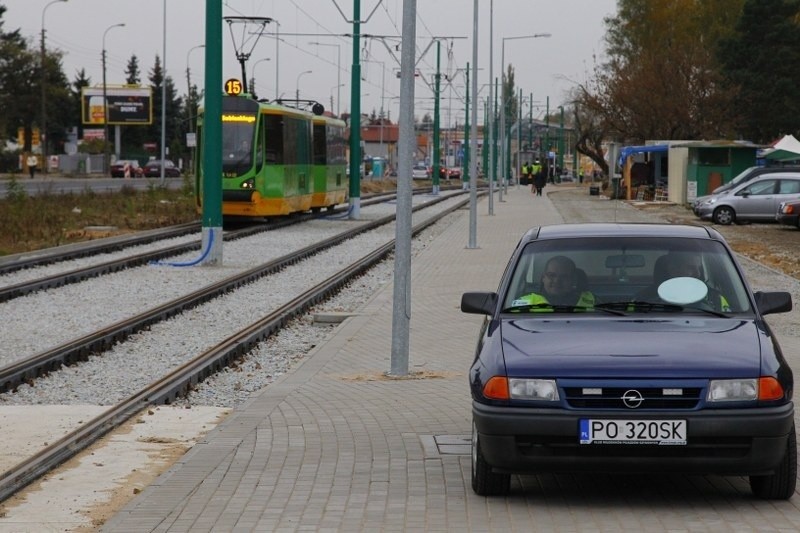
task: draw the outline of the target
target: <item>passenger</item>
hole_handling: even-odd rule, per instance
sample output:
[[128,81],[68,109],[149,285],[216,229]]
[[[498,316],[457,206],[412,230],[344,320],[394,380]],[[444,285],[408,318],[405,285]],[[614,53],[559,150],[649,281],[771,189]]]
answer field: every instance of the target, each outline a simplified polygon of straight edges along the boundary
[[[582,270],[577,269],[574,262],[566,256],[556,256],[548,260],[541,278],[541,294],[533,293],[522,296],[514,301],[514,306],[525,305],[549,304],[555,306],[573,306],[583,309],[590,309],[594,307],[595,301],[594,295],[583,287],[585,283],[585,275]],[[544,307],[540,311],[551,311],[551,309]]]
[[[642,301],[662,301],[657,292],[661,284],[670,279],[682,277],[690,277],[705,282],[704,270],[700,254],[684,252],[671,252],[658,258],[654,264],[653,285],[638,295],[636,299]],[[704,303],[715,310],[723,312],[730,312],[731,310],[728,300],[714,288],[709,287],[705,298],[697,303]]]

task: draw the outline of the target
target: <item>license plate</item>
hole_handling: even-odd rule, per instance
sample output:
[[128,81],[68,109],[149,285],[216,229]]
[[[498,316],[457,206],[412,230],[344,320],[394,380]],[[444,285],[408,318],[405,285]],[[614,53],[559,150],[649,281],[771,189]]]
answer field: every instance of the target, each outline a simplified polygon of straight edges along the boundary
[[579,424],[579,438],[580,444],[639,444],[662,445],[687,445],[687,425],[686,420],[616,420],[580,419]]

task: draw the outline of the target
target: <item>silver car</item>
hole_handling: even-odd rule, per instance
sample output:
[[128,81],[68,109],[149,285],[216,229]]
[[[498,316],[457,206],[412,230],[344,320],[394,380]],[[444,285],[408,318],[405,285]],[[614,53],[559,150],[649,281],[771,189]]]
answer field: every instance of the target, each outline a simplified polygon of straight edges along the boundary
[[762,221],[774,221],[777,210],[781,202],[794,199],[800,198],[800,173],[771,173],[743,183],[725,192],[713,195],[696,206],[695,212],[702,220],[712,220],[715,224],[727,225],[735,222]]

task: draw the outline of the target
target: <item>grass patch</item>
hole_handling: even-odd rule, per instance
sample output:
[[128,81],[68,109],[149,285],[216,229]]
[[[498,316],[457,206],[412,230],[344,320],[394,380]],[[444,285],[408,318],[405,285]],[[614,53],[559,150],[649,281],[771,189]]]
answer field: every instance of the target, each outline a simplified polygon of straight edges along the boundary
[[[56,191],[46,191],[29,197],[13,176],[8,185],[8,196],[0,201],[0,256],[91,240],[100,236],[109,236],[163,227],[198,220],[199,216],[195,210],[195,199],[190,187],[174,190],[152,187],[144,191],[137,191],[130,187],[125,187],[118,193],[99,193],[88,190],[77,193],[60,193]],[[117,229],[101,234],[85,230],[92,226],[111,226]]]
[[[12,176],[8,182],[7,198],[0,199],[0,256],[26,252],[105,237],[164,227],[199,220],[199,216],[195,209],[195,198],[191,181],[185,180],[182,190],[171,190],[158,187],[151,187],[143,191],[138,191],[131,187],[123,187],[119,193],[97,192],[87,189],[78,193],[61,193],[55,190],[46,190],[34,196],[28,196],[16,177]],[[386,180],[361,181],[362,194],[396,190],[396,181]],[[86,230],[92,226],[111,227],[116,229],[100,231]]]

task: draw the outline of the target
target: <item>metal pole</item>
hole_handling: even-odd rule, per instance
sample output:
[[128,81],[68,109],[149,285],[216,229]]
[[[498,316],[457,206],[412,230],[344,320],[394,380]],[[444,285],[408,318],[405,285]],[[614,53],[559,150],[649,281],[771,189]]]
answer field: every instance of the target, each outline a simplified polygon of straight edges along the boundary
[[[167,155],[166,152],[166,109],[167,105],[166,96],[166,81],[167,77],[166,60],[166,33],[167,17],[166,0],[163,0],[162,38],[162,61],[163,75],[161,95],[161,142],[160,151],[161,155],[160,178],[160,184],[163,188],[165,184],[165,171]],[[246,79],[243,81],[246,83]]]
[[469,63],[467,63],[466,68],[465,109],[464,143],[463,148],[463,153],[462,166],[464,175],[462,177],[462,190],[465,184],[469,183],[470,177],[470,104],[470,96]]
[[516,182],[517,189],[520,189],[521,167],[522,163],[520,159],[521,157],[521,139],[522,117],[522,91],[520,88],[519,92],[518,103],[519,101],[518,110],[518,116],[517,139],[517,157],[515,171],[517,177]]
[[103,90],[103,106],[104,110],[103,114],[104,132],[104,173],[109,173],[109,155],[108,150],[109,146],[108,123],[108,110],[107,95],[106,72],[106,54],[105,41],[107,33],[112,29],[116,27],[124,27],[126,23],[119,23],[108,27],[104,32],[102,42],[102,68]]
[[[495,108],[496,106],[496,81],[493,88],[492,80],[496,78],[493,73],[493,45],[494,41],[493,34],[493,6],[494,0],[490,0],[490,13],[489,30],[490,34],[489,73],[489,98],[487,106],[490,110],[487,123],[488,130],[484,135],[484,146],[487,146],[486,139],[493,140],[496,142],[496,137],[491,137],[494,130],[495,117],[491,109],[493,95],[495,99]],[[486,168],[489,181],[488,215],[494,215],[494,182],[496,178],[496,168],[495,164],[496,160],[490,154],[489,161],[491,168]],[[492,146],[491,142],[488,146]]]
[[41,74],[41,119],[40,144],[42,148],[42,159],[43,173],[47,175],[49,166],[48,159],[48,145],[49,139],[47,133],[46,87],[46,70],[45,63],[46,57],[45,34],[45,15],[47,8],[56,3],[62,3],[68,0],[52,0],[42,9],[41,50],[40,66]]
[[299,95],[299,85],[300,79],[303,75],[312,73],[312,71],[311,70],[307,70],[305,71],[304,71],[299,74],[298,75],[296,79],[296,99],[298,102],[300,98]]
[[[202,264],[210,266],[222,266],[223,256],[222,221],[222,193],[221,186],[222,164],[222,154],[220,149],[222,136],[222,90],[206,90],[204,100],[205,106],[202,142],[202,229],[202,250],[210,250]],[[222,3],[218,0],[206,0],[205,35],[205,88],[218,87],[222,79]]]
[[[191,52],[196,49],[205,48],[205,44],[197,45],[189,49],[187,53],[186,63],[187,90],[188,132],[194,132],[194,127],[192,118],[195,111],[196,104],[192,98],[190,71],[189,61]],[[189,171],[194,171],[194,161],[195,149],[193,146],[190,150]]]
[[[472,92],[473,96],[471,104],[471,115],[470,144],[469,152],[470,156],[470,207],[469,228],[468,249],[477,249],[477,214],[476,210],[477,202],[477,118],[478,109],[477,102],[477,76],[473,73],[472,82]],[[479,4],[478,0],[473,0],[473,29],[472,58],[473,72],[477,71],[478,67],[478,30]]]
[[439,101],[440,91],[440,58],[441,42],[437,40],[437,51],[436,68],[434,88],[434,102],[433,145],[433,164],[432,191],[433,195],[439,195],[441,165],[440,158],[440,119],[439,115],[440,111]]
[[[350,172],[349,183],[350,187],[349,192],[350,200],[349,219],[356,220],[360,218],[360,168],[361,164],[360,133],[361,112],[360,91],[361,68],[360,63],[360,0],[354,0],[353,31],[352,53],[351,86],[350,146],[350,160],[349,164]],[[404,0],[404,18],[405,16],[405,2],[411,0]]]
[[280,98],[279,85],[279,50],[280,36],[279,32],[280,24],[278,21],[274,21],[276,24],[276,32],[275,67],[275,98],[276,100]]
[[[389,376],[408,376],[411,305],[411,243],[412,221],[412,185],[411,168],[415,150],[414,122],[415,54],[415,46],[403,46],[401,53],[401,80],[399,121],[400,126],[399,151],[399,167],[397,183],[397,199],[393,300],[391,366]],[[416,0],[404,0],[403,7],[402,43],[415,43]]]
[[255,70],[257,65],[262,62],[266,61],[270,61],[272,59],[267,57],[268,58],[262,58],[256,61],[253,65],[251,69],[251,79],[250,90],[252,94],[256,94],[255,83]]

